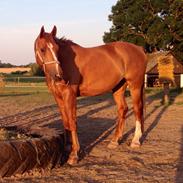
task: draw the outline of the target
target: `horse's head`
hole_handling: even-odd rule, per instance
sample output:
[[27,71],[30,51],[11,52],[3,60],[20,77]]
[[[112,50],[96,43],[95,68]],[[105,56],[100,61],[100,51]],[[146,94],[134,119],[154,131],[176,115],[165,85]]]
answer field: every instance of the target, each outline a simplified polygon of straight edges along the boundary
[[51,33],[46,33],[44,29],[44,27],[42,27],[40,33],[35,42],[35,46],[34,50],[35,52],[36,60],[40,67],[44,69],[45,74],[49,74],[50,77],[55,80],[56,79],[62,79],[62,71],[60,66],[60,62],[58,60],[58,55],[59,47],[56,43],[55,41],[57,29],[55,25],[52,30]]

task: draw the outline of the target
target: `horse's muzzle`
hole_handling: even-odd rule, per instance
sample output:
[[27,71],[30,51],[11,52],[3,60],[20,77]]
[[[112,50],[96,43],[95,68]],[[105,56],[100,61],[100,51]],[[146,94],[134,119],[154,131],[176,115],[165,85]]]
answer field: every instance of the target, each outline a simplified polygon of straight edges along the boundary
[[63,78],[63,73],[61,67],[60,69],[60,65],[56,64],[52,64],[48,65],[45,65],[44,72],[48,74],[49,74],[50,77],[54,80],[59,81],[57,80],[62,80]]

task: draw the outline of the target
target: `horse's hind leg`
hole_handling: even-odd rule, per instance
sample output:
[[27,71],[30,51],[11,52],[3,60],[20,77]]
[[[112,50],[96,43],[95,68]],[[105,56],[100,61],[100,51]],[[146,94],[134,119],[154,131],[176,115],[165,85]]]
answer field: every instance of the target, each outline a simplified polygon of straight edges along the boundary
[[125,123],[125,117],[128,110],[127,104],[126,103],[124,94],[127,86],[127,83],[124,83],[120,88],[113,93],[113,97],[115,102],[117,106],[118,114],[117,124],[114,135],[111,141],[108,146],[108,148],[113,149],[117,147],[118,146],[118,142],[119,140],[122,136]]
[[131,94],[132,98],[133,105],[134,111],[136,122],[135,132],[134,137],[132,141],[131,146],[133,148],[135,147],[139,147],[141,144],[140,140],[142,136],[142,134],[144,131],[144,126],[143,109],[143,86],[139,87],[137,87],[131,86],[130,89]]

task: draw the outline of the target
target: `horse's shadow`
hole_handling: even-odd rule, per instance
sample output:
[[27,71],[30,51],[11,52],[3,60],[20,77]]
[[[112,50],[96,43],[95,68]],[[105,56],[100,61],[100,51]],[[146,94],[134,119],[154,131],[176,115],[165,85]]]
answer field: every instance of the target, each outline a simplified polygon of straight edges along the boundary
[[[86,142],[82,144],[84,147],[88,146],[90,147],[86,150],[88,154],[92,149],[94,147],[99,143],[104,140],[112,133],[115,128],[115,119],[103,118],[99,118],[95,119],[91,118],[86,118],[88,114],[97,112],[100,110],[104,110],[111,106],[111,105],[115,105],[111,98],[109,104],[102,108],[93,110],[83,116],[82,116],[80,120],[86,119],[84,123],[81,124],[80,128],[83,129],[83,133],[85,133],[82,137],[81,135],[81,141]],[[160,101],[159,105],[153,105],[153,108],[146,114],[145,115],[145,120],[146,120],[151,117],[151,115],[157,111],[159,111],[154,120],[149,124],[147,124],[141,140],[142,144],[143,143],[151,132],[151,131],[155,129],[159,122],[160,122],[161,118],[166,111],[175,101],[176,97],[180,94],[181,94],[181,90],[174,89],[170,91],[170,103],[166,105],[162,105],[161,102],[163,95],[163,91],[156,92],[156,93],[147,97],[147,102],[146,107],[147,107],[152,104],[154,100],[158,100]],[[135,129],[134,127],[126,131],[123,135],[123,136],[119,142],[119,144],[123,143],[134,133]],[[134,114],[132,108],[128,111],[127,118]],[[83,125],[90,126],[90,128],[88,128],[87,135],[86,134],[85,128],[86,129]],[[105,98],[102,100],[106,100]],[[86,137],[90,136],[90,138]],[[95,133],[92,132],[95,131]],[[128,93],[127,96],[129,95]]]
[[[78,132],[80,143],[81,141],[82,157],[83,157],[90,152],[93,148],[94,147],[102,141],[106,139],[112,133],[115,128],[115,124],[116,118],[110,119],[112,118],[105,118],[99,117],[93,118],[92,115],[99,111],[106,110],[111,107],[115,105],[112,98],[110,94],[94,97],[90,97],[84,98],[78,101],[80,108],[84,108],[84,107],[97,104],[101,102],[107,101],[105,104],[100,107],[96,107],[83,114],[83,115],[78,117],[77,122],[78,120]],[[165,107],[155,121],[153,121],[151,125],[148,127],[143,136],[143,142],[148,135],[154,127],[155,128],[159,121],[161,116],[164,112],[166,108],[167,107]],[[129,136],[133,134],[135,128],[132,128],[127,131],[124,134],[122,138],[119,143],[124,143],[129,137]],[[59,128],[60,124],[60,120],[57,120],[48,125],[50,127]],[[155,112],[158,108],[159,107],[155,107],[151,112],[147,114],[146,119],[151,116],[151,114]],[[133,113],[132,107],[127,114],[127,118],[134,114]],[[153,96],[148,98],[148,102],[147,106],[151,104],[153,100]],[[161,93],[156,93],[154,97],[157,99],[158,95],[162,96],[161,95]]]
[[175,103],[175,99],[178,98],[176,97],[182,93],[182,90],[178,88],[176,89],[174,89],[170,90],[169,103],[163,105],[162,101],[163,97],[163,91],[160,91],[152,95],[147,98],[147,106],[151,104],[154,100],[160,100],[160,104],[159,105],[155,105],[151,111],[145,115],[145,120],[149,118],[154,113],[159,109],[160,109],[159,113],[156,116],[154,120],[146,129],[145,132],[144,132],[141,140],[142,142],[143,143],[145,139],[146,139],[148,135],[158,124],[161,118],[166,111],[171,105]]
[[[78,120],[78,131],[79,139],[81,143],[82,150],[82,158],[87,154],[99,143],[107,138],[113,131],[115,127],[115,119],[117,118],[92,117],[95,113],[107,110],[109,108],[113,107],[115,104],[110,93],[102,96],[92,97],[86,97],[78,99],[78,109],[86,108],[87,106],[92,108],[82,115],[78,117],[77,122]],[[33,110],[3,118],[0,121],[11,121],[11,124],[15,124],[19,122],[18,121],[28,117],[30,115],[34,116],[38,115],[39,119],[35,118],[32,123],[28,121],[23,125],[26,126],[31,127],[31,125],[34,125],[52,128],[63,129],[62,124],[60,120],[60,115],[58,111],[57,107],[54,103],[53,105],[40,107]],[[146,114],[145,119],[148,119],[154,113],[159,109],[159,111],[156,117],[152,123],[148,124],[142,138],[142,143],[146,139],[148,135],[158,124],[162,116],[169,106],[170,105],[156,105]],[[162,98],[162,91],[161,91],[147,98],[147,106],[152,104],[153,101]],[[129,130],[124,133],[123,137],[120,141],[120,144],[125,142],[134,132],[134,128],[130,128]],[[43,113],[50,110],[54,111],[43,118],[39,117],[39,112]],[[127,114],[127,118],[133,115],[132,107]],[[174,102],[176,97],[181,93],[175,92],[174,96],[172,100]],[[92,105],[99,104],[105,101],[105,105],[99,105],[92,107]],[[13,122],[12,119],[17,119]]]
[[[115,125],[115,119],[112,119],[100,117],[92,117],[92,115],[103,110],[107,110],[107,109],[112,107],[115,105],[112,98],[111,94],[107,94],[102,96],[90,97],[81,98],[78,102],[78,108],[80,109],[85,108],[89,106],[92,108],[82,115],[78,116],[77,120],[78,128],[78,134],[81,147],[80,157],[81,156],[83,157],[82,158],[92,150],[92,148],[102,141],[110,135],[114,129]],[[61,128],[63,129],[62,123],[60,123],[60,120],[56,120],[51,122],[53,123],[47,124],[45,126],[53,128]],[[101,105],[99,104],[103,102],[105,102],[105,104]],[[95,104],[99,105],[97,108]],[[92,106],[92,105],[96,107],[92,107]]]

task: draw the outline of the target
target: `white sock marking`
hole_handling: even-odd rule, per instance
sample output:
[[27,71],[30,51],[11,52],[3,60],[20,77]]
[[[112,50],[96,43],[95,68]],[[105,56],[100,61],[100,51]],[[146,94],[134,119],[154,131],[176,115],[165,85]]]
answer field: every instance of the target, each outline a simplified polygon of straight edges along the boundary
[[141,125],[140,121],[136,121],[136,124],[135,133],[134,137],[132,141],[135,141],[133,142],[139,141],[139,140],[141,137],[142,136]]

